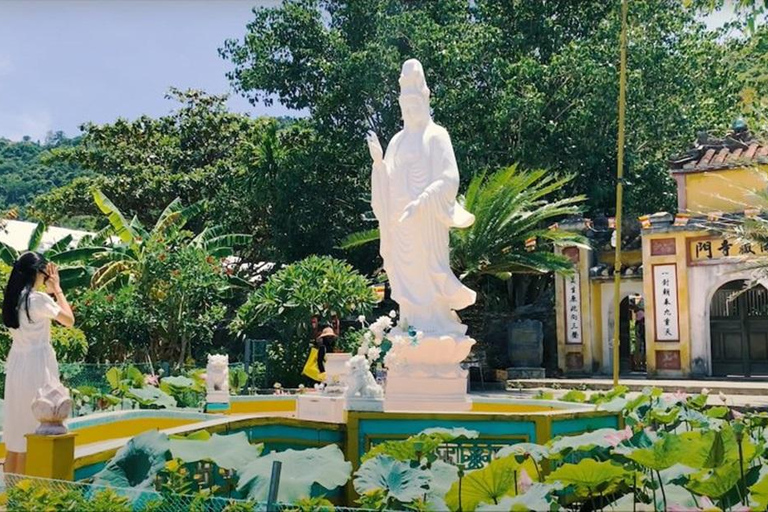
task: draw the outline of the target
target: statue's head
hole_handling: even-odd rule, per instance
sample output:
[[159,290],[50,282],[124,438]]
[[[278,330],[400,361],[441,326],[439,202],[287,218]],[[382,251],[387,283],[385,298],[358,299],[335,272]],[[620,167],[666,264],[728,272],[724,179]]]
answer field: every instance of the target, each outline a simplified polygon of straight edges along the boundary
[[228,367],[228,355],[214,355],[208,354],[208,366],[219,369]]
[[427,86],[423,68],[420,62],[416,59],[409,59],[403,64],[399,81],[401,92],[400,91],[399,102],[404,122],[408,125],[418,125],[426,123],[430,118],[430,111],[429,100],[430,92]]

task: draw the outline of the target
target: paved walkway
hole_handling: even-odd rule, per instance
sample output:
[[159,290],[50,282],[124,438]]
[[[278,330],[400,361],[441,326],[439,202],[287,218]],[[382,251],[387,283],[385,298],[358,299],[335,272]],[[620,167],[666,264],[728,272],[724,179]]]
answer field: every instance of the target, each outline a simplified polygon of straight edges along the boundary
[[[619,378],[619,384],[626,386],[632,391],[640,391],[648,387],[660,387],[666,392],[682,391],[688,393],[700,393],[703,388],[709,389],[711,393],[716,394],[722,392],[727,395],[741,395],[764,396],[768,397],[768,381],[754,379],[708,380],[625,378]],[[586,378],[564,379],[524,379],[507,381],[507,390],[538,388],[559,389],[609,390],[613,388],[613,380],[606,378]]]

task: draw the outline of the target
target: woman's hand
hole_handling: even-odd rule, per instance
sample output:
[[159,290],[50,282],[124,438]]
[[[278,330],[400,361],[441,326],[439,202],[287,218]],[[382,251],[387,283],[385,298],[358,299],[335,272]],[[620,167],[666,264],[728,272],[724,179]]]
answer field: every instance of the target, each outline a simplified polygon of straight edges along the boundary
[[53,294],[61,292],[60,278],[58,268],[54,263],[48,263],[45,271],[48,277],[45,282],[47,293]]

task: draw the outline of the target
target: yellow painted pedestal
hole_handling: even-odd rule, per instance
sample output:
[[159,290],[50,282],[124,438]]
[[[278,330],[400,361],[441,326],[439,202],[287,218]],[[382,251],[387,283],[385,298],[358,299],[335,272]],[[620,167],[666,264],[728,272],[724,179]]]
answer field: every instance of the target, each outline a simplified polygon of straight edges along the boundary
[[73,481],[74,477],[74,466],[75,432],[65,434],[48,436],[44,435],[30,434],[26,436],[27,440],[26,473],[30,476]]

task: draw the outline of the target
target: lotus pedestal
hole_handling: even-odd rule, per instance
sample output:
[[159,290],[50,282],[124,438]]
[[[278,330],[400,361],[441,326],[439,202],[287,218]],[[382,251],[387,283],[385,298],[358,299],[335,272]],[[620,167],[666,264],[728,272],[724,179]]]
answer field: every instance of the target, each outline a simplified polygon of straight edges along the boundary
[[426,336],[414,343],[409,340],[393,343],[388,365],[384,406],[385,412],[404,411],[422,412],[427,411],[454,412],[469,411],[472,405],[467,393],[467,371],[461,367],[461,362],[467,358],[476,340],[466,336]]

